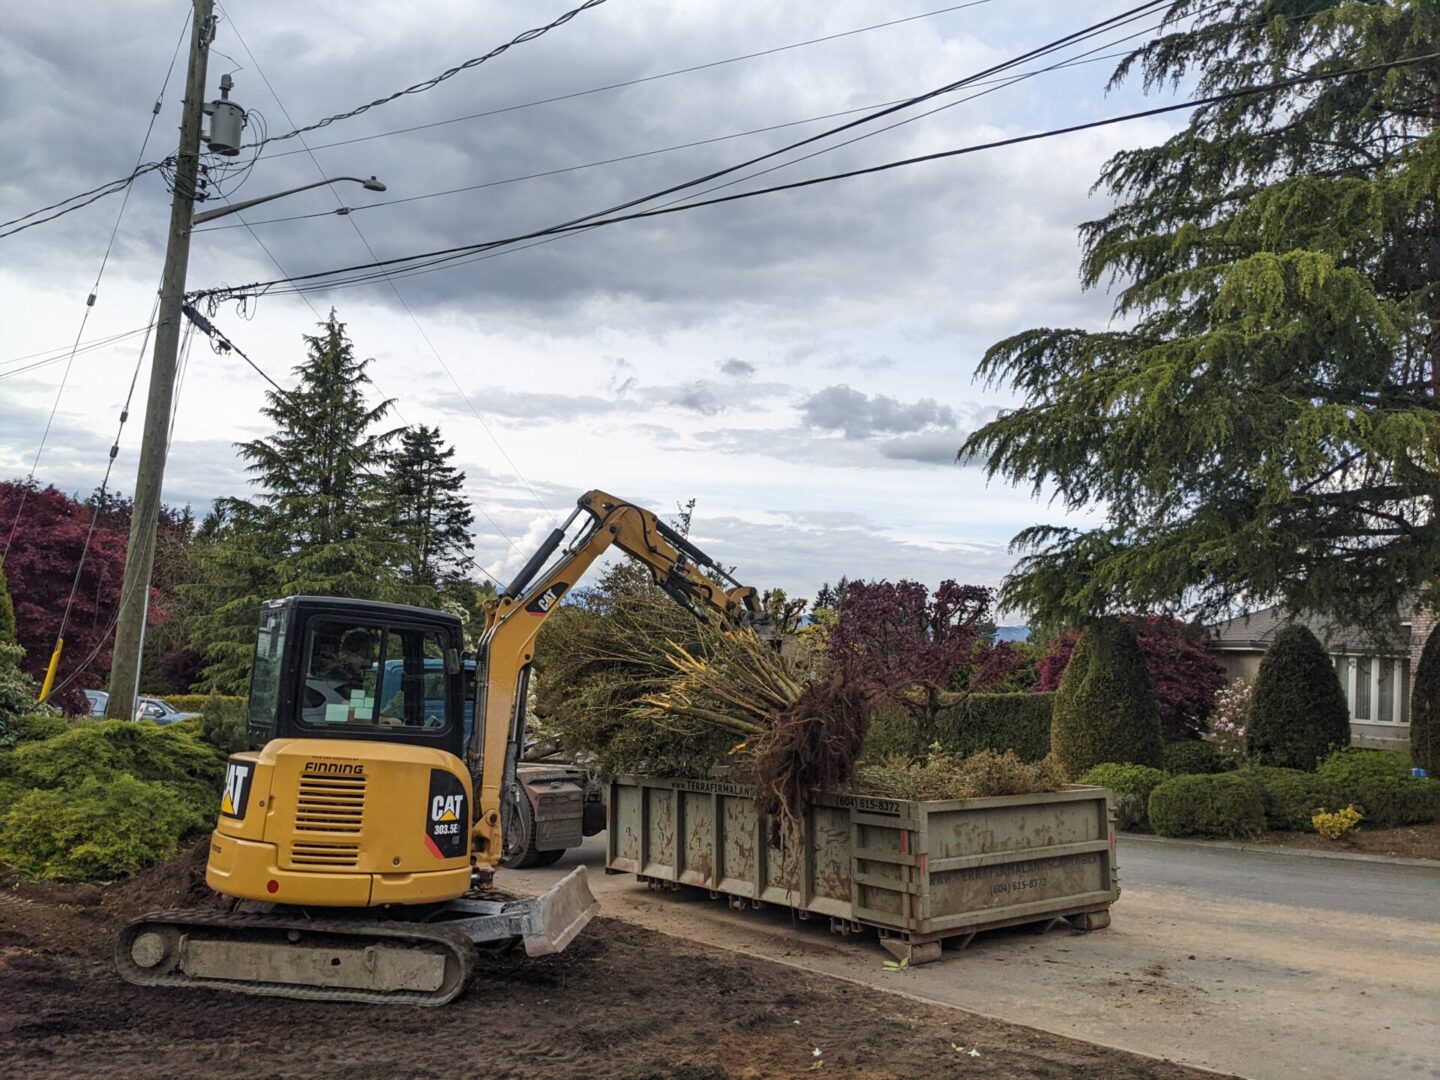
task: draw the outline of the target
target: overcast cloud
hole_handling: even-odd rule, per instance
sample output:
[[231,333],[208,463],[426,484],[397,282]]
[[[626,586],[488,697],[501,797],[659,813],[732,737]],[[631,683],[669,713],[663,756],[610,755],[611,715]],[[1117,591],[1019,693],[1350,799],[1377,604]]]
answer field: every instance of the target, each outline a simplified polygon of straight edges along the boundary
[[[1093,131],[814,188],[596,230],[394,281],[370,286],[220,306],[214,321],[274,378],[287,384],[312,326],[333,306],[371,366],[376,395],[396,398],[399,423],[437,423],[458,448],[477,510],[476,558],[498,574],[518,562],[582,491],[599,486],[666,508],[694,496],[709,537],[752,581],[805,593],[842,574],[997,582],[1010,564],[1008,537],[1060,512],[954,461],[964,436],[1012,399],[971,378],[989,344],[1032,325],[1105,325],[1109,298],[1079,291],[1075,226],[1106,208],[1088,192],[1103,161],[1117,149],[1161,140],[1174,126],[1158,120]],[[927,5],[841,0],[824,5],[614,0],[439,86],[267,149],[247,177],[217,184],[237,201],[335,176],[380,176],[384,194],[346,183],[265,204],[195,233],[190,288],[265,280],[500,237],[574,218],[766,152],[851,117],[809,118],[894,100],[983,68],[1123,8],[993,3],[617,89],[533,103],[922,13]],[[8,157],[0,181],[0,220],[129,172],[189,6],[176,0],[134,0],[124,5],[9,5],[0,50],[0,135]],[[276,133],[413,84],[562,12],[529,0],[383,5],[254,1],[224,6],[208,84],[233,71],[233,97]],[[79,492],[97,485],[138,352],[138,339],[77,357],[57,404],[64,363],[5,378],[18,357],[72,341],[121,200],[115,197],[0,242],[0,472],[25,475],[52,406],[57,413],[37,478]],[[1111,61],[1052,72],[716,192],[726,194],[1127,111],[1141,99],[1133,86],[1105,95]],[[198,506],[246,487],[231,444],[264,433],[262,380],[239,360],[195,345],[181,391],[166,495]],[[169,195],[157,174],[135,184],[84,335],[87,341],[146,325],[162,261]],[[183,56],[170,81],[145,161],[170,152],[178,123]],[[131,491],[145,387],[143,375],[113,481]]]

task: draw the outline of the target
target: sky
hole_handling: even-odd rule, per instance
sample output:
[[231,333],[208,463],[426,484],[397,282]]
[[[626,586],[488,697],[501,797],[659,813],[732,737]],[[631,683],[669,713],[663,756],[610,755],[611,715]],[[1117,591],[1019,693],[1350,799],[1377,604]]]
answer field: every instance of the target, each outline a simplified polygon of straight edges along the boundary
[[[955,457],[967,434],[1018,400],[975,374],[987,347],[1030,327],[1107,326],[1111,295],[1079,286],[1077,226],[1109,208],[1093,182],[1113,152],[1163,140],[1183,122],[1183,112],[585,233],[392,282],[219,305],[213,323],[279,384],[292,385],[307,334],[333,307],[399,424],[436,423],[456,449],[476,515],[475,559],[504,580],[585,491],[598,487],[666,514],[695,498],[692,537],[748,583],[805,596],[842,576],[997,585],[1014,564],[1010,538],[1033,523],[1094,524],[1096,509],[1073,511]],[[935,14],[944,0],[835,0],[820,3],[613,0],[436,86],[265,148],[253,165],[215,184],[235,202],[336,176],[379,177],[384,194],[347,182],[287,197],[196,228],[187,278],[190,290],[276,279],[520,233],[577,217],[743,161],[863,114],[815,118],[895,101],[962,78],[1134,5],[1036,5],[990,0]],[[164,255],[170,194],[154,172],[120,194],[0,241],[0,472],[85,495],[98,486],[137,362],[141,376],[115,465],[113,487],[132,491],[149,362],[141,333],[67,358],[113,229],[116,235],[80,340],[98,342],[148,324]],[[0,54],[0,220],[8,220],[170,154],[177,139],[186,50],[165,79],[190,10],[176,0],[8,6]],[[226,0],[210,57],[208,98],[228,72],[254,133],[281,134],[421,82],[564,12],[567,2],[368,4]],[[1131,81],[1106,90],[1116,59],[1157,22],[1153,16],[1019,69],[1027,73],[1086,53],[1109,58],[952,94],[747,170],[731,193],[1096,119],[1175,100]],[[165,501],[196,508],[249,489],[233,443],[267,435],[262,376],[197,338],[184,365],[165,485]],[[884,126],[951,102],[953,106],[882,132]],[[162,84],[163,102],[144,150],[140,149]]]

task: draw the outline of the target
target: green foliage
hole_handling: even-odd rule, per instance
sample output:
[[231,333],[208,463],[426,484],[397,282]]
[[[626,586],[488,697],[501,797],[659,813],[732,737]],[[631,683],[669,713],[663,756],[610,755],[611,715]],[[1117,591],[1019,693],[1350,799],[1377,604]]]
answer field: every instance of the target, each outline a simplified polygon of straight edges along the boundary
[[[0,565],[0,646],[7,645],[14,645],[18,643],[14,608],[6,577],[3,570],[3,565]],[[4,664],[5,660],[0,660],[0,667]]]
[[1150,794],[1160,784],[1169,779],[1164,771],[1143,765],[1103,763],[1089,769],[1076,779],[1079,784],[1105,787],[1115,795],[1116,823],[1119,829],[1144,829],[1149,827],[1148,812]]
[[388,498],[395,536],[400,545],[399,568],[402,581],[417,593],[410,602],[431,605],[443,581],[463,577],[473,566],[470,529],[475,517],[464,494],[465,475],[449,463],[457,451],[444,443],[438,428],[421,425],[402,430],[398,448],[389,456],[387,474]]
[[202,740],[226,755],[245,749],[247,742],[246,724],[248,699],[242,698],[223,698],[217,693],[212,693],[202,707],[198,733]]
[[31,677],[20,668],[19,663],[23,650],[19,645],[0,641],[0,749],[4,749],[9,727],[21,717],[37,710],[37,687]]
[[31,790],[12,803],[0,821],[0,859],[26,874],[47,878],[74,879],[110,879],[175,856],[181,837],[204,828],[210,822],[194,805],[169,786],[121,774],[105,780],[92,776],[61,790]]
[[1377,828],[1385,828],[1433,822],[1440,818],[1440,780],[1433,779],[1371,777],[1358,780],[1352,789],[1354,797],[1350,800],[1363,808],[1366,825]]
[[[1022,761],[1037,762],[1049,755],[1051,718],[1055,695],[1051,693],[1015,692],[942,696],[942,706],[936,715],[931,739],[947,751],[968,755],[983,750],[1014,751]],[[864,756],[875,761],[893,754],[917,756],[925,752],[929,745],[912,712],[890,709],[872,718]]]
[[1408,756],[1403,752],[1366,749],[1355,747],[1348,747],[1331,753],[1316,768],[1317,775],[1349,785],[1372,779],[1386,779],[1399,780],[1409,778],[1411,764]]
[[1314,814],[1321,809],[1334,810],[1356,800],[1350,787],[1314,773],[1291,769],[1265,766],[1250,766],[1234,774],[1253,784],[1263,800],[1267,828],[1280,831],[1306,831],[1311,827]]
[[1135,763],[1160,767],[1163,757],[1161,726],[1143,656],[1132,630],[1116,619],[1103,619],[1091,626],[1079,639],[1055,697],[1051,735],[1051,748],[1071,775],[1078,775],[1095,765],[1105,762]]
[[1436,625],[1427,638],[1413,677],[1410,716],[1411,755],[1415,765],[1424,768],[1433,776],[1440,777],[1440,624]]
[[1164,771],[1172,775],[1211,774],[1234,770],[1239,765],[1235,759],[1222,754],[1212,743],[1200,740],[1182,740],[1167,744],[1164,749]]
[[[51,712],[34,712],[8,716],[0,710],[0,751],[10,750],[24,744],[49,739],[70,729],[70,724],[63,715]],[[33,700],[28,703],[34,707]]]
[[1333,665],[1315,635],[1307,628],[1296,623],[1279,630],[1262,660],[1251,701],[1251,718],[1246,737],[1250,757],[1257,763],[1311,771],[1335,747],[1347,746],[1350,739],[1349,710]]
[[125,774],[146,781],[163,782],[206,816],[214,812],[224,771],[224,756],[192,735],[167,727],[123,721],[107,721],[89,726],[75,728],[51,738],[19,746],[0,761],[0,776],[29,788],[62,789],[92,778],[106,783]]
[[1190,835],[1226,837],[1252,837],[1262,834],[1265,828],[1265,808],[1259,785],[1234,773],[1173,777],[1156,786],[1151,793],[1148,806],[1148,817],[1151,828],[1159,835],[1170,837]]
[[[1103,168],[1099,183],[1110,210],[1081,228],[1084,284],[1115,286],[1117,319],[1103,330],[1035,328],[993,345],[980,365],[987,378],[1011,385],[1021,401],[968,439],[963,451],[985,458],[989,473],[1054,493],[1068,510],[1103,505],[1108,520],[1096,529],[1036,526],[1015,538],[1026,553],[1005,585],[1000,605],[1052,622],[1188,599],[1206,616],[1239,598],[1325,613],[1351,625],[1378,626],[1411,591],[1434,588],[1440,532],[1432,527],[1432,495],[1440,481],[1440,408],[1428,374],[1436,323],[1435,193],[1440,172],[1440,104],[1432,61],[1262,92],[1194,112],[1184,130],[1157,144],[1118,153]],[[1440,8],[1430,0],[1264,4],[1246,0],[1177,0],[1167,9],[1165,30],[1121,62],[1115,81],[1137,72],[1146,88],[1168,93],[1178,84],[1209,94],[1266,84],[1283,75],[1335,73],[1429,53],[1440,38]]]

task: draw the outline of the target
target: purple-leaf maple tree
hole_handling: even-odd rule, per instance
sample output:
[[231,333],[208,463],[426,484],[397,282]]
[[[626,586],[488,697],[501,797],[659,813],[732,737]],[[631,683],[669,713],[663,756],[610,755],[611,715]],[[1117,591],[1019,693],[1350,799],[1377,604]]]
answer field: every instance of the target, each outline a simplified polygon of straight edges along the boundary
[[904,580],[849,583],[839,603],[836,622],[828,634],[829,658],[873,683],[895,701],[930,719],[940,706],[940,694],[948,689],[983,690],[1000,681],[1022,661],[1013,649],[992,641],[992,589],[944,580],[932,594],[925,584]]

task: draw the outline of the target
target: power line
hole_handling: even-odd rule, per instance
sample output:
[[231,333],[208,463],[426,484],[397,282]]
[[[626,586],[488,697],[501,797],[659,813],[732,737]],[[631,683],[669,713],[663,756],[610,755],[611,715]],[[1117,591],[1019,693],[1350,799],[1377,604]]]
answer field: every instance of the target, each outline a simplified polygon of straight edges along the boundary
[[[107,196],[127,189],[139,177],[165,167],[166,162],[152,162],[138,167],[129,175],[106,183],[89,191],[81,193],[0,224],[0,228],[20,222],[59,207],[65,207],[47,217],[32,221],[0,234],[0,240],[34,226],[48,222],[89,205]],[[78,199],[85,199],[84,202],[74,203]]]
[[[249,222],[250,227],[348,215],[364,211],[416,202],[572,173],[590,169],[738,139],[870,111],[904,101],[900,98],[800,119],[598,160],[590,162],[509,177],[407,197],[368,203],[352,207],[343,205],[337,209],[292,215]],[[1127,51],[1082,56],[1025,74],[975,82],[973,86],[991,85],[1002,88],[1033,77],[1058,70],[1101,62],[1127,55]],[[194,230],[198,233],[246,227],[244,222],[232,225],[217,225]],[[1106,47],[1148,31],[1148,29],[1107,43]],[[972,95],[955,104],[972,100],[979,95]]]
[[[479,119],[638,85],[753,59],[933,17],[988,3],[993,0],[970,0],[963,3],[775,47],[632,79],[428,123],[312,146],[310,150],[322,150]],[[305,152],[300,149],[271,155],[272,159]]]
[[[414,256],[374,262],[287,280],[299,281],[385,267],[440,256],[451,261],[482,250],[569,230],[574,226],[701,185],[922,103],[1093,36],[1147,14],[1166,4],[1170,0],[1147,0],[1141,4],[964,77],[778,148],[726,167],[548,228],[504,240],[467,245]],[[271,287],[279,281],[232,289],[217,290],[211,295],[228,295]]]
[[[389,282],[391,289],[417,331],[480,425],[517,477],[526,488],[542,511],[550,517],[554,523],[558,525],[555,515],[543,504],[534,488],[515,463],[486,423],[438,350],[434,345],[405,299],[393,282]],[[255,65],[257,71],[287,121],[293,123],[286,108],[255,57],[232,20],[231,25],[242,47]],[[366,250],[373,260],[377,257],[372,247],[358,224],[352,220],[351,224]],[[323,168],[313,153],[309,151],[302,136],[300,145],[305,149],[317,171],[322,177],[326,175]],[[501,532],[513,548],[517,545],[502,528]],[[337,203],[341,202],[339,195],[330,189]],[[557,25],[569,19],[563,19],[552,25]],[[498,524],[487,517],[498,530]]]
[[[307,275],[299,278],[260,283],[235,289],[222,288],[195,294],[220,300],[236,294],[270,290],[275,286],[287,284],[306,289],[301,283],[344,273],[375,270],[399,264],[422,265],[421,260],[432,259],[435,265],[470,254],[541,237],[583,231],[607,225],[662,216],[787,191],[795,190],[935,161],[1209,105],[1304,84],[1405,67],[1439,58],[1440,51],[1404,59],[1327,73],[1317,73],[1068,126],[943,151],[706,200],[684,203],[635,213],[559,225],[506,238]],[[327,289],[362,283],[367,279],[358,278],[353,281],[312,286]],[[274,290],[282,296],[291,290]]]
[[607,0],[586,0],[581,5],[563,14],[545,25],[527,30],[506,43],[499,45],[485,54],[465,61],[431,78],[343,113],[335,114],[309,125],[297,128],[283,135],[271,136],[257,143],[247,144],[245,148],[254,147],[298,137],[304,133],[326,127],[336,122],[354,117],[403,96],[423,93],[461,72],[478,66],[502,54],[514,46],[531,41],[570,21],[583,12],[603,4]]

